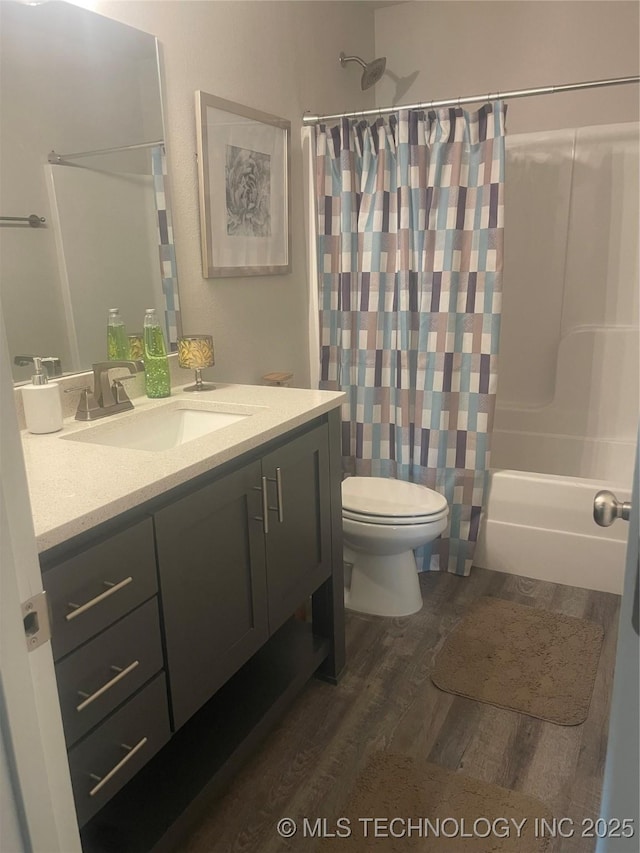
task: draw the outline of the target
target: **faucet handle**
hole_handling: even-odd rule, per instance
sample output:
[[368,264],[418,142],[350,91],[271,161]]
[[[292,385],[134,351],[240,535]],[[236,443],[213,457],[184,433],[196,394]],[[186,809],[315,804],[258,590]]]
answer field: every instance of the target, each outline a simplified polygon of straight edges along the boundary
[[122,377],[118,379],[114,379],[111,386],[111,391],[116,404],[131,402],[123,385],[122,382],[135,377],[131,376],[126,377]]
[[[95,415],[101,408],[94,395],[89,387],[83,387],[75,416],[76,420],[84,421],[94,419]],[[81,390],[77,388],[67,390]]]

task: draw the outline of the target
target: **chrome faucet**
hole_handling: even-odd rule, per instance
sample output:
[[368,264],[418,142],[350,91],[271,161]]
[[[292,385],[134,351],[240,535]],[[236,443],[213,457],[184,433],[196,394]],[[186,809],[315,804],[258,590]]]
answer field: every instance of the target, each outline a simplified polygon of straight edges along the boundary
[[[93,420],[135,408],[127,394],[122,383],[144,369],[143,361],[112,360],[93,364],[93,391],[87,387],[83,389],[76,413],[75,419],[83,421]],[[119,377],[109,382],[109,371],[116,368],[127,368],[131,376]]]

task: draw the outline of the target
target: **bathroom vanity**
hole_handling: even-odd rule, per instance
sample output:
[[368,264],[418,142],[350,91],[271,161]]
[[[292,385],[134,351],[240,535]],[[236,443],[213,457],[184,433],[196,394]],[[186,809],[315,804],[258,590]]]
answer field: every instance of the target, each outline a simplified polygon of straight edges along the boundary
[[[23,439],[43,580],[52,620],[52,645],[77,815],[85,851],[175,849],[185,833],[313,674],[335,683],[344,665],[344,633],[340,487],[340,393],[223,385],[199,396],[177,394],[165,401],[136,401],[136,412],[115,416],[99,426],[66,421],[63,433]],[[161,451],[133,449],[130,445],[131,426],[182,408],[242,413],[242,420]]]

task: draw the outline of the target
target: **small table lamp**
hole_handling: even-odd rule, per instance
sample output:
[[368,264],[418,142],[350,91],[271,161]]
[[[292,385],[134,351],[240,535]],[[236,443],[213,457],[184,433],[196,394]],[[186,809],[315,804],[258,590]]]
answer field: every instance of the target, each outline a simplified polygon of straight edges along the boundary
[[212,335],[187,335],[178,339],[178,360],[180,368],[195,369],[195,384],[182,389],[188,392],[214,390],[216,386],[202,381],[201,370],[214,365],[214,353]]

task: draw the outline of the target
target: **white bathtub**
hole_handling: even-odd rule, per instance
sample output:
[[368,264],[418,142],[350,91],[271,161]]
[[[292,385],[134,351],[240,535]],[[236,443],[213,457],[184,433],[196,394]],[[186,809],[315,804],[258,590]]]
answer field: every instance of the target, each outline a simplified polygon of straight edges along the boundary
[[536,579],[619,594],[622,592],[628,524],[620,519],[607,529],[596,525],[592,517],[594,495],[599,489],[610,488],[620,500],[630,500],[630,489],[596,480],[498,469],[489,471],[483,518],[481,524],[474,562],[478,566]]

